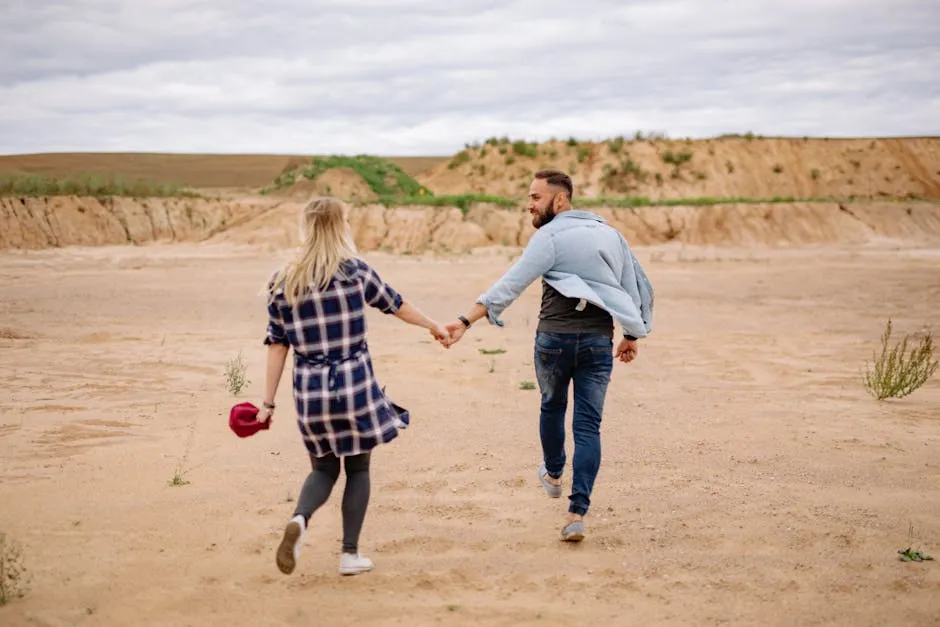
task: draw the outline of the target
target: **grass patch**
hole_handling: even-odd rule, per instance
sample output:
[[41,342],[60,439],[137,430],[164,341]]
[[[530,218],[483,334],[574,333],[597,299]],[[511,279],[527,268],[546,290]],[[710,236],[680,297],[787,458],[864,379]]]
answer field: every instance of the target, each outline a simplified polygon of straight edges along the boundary
[[444,207],[457,207],[465,214],[474,203],[490,203],[506,208],[516,208],[524,201],[504,197],[481,194],[463,194],[461,195],[427,196],[422,195],[406,197],[389,196],[380,198],[378,203],[388,206],[421,206]]
[[158,183],[141,180],[127,180],[119,176],[81,175],[73,177],[53,178],[36,175],[22,175],[18,176],[0,176],[0,196],[38,197],[71,195],[102,198],[115,196],[136,198],[155,197],[200,197],[200,195],[175,183]]
[[709,206],[721,204],[762,204],[767,203],[772,204],[802,202],[832,202],[828,199],[800,199],[792,197],[775,197],[767,199],[761,199],[737,197],[708,197],[686,198],[652,200],[646,197],[632,196],[625,197],[603,198],[582,198],[574,203],[583,207],[617,207],[676,206]]
[[506,353],[506,350],[501,348],[493,349],[480,348],[479,351],[482,355],[498,355]]
[[[908,202],[912,199],[903,198],[821,197],[806,198],[787,196],[777,196],[769,198],[731,197],[690,197],[653,200],[647,197],[637,196],[623,196],[619,197],[576,197],[573,203],[575,208],[591,209],[595,207],[618,208],[633,208],[667,206],[708,206],[724,204],[770,204],[860,202]],[[490,203],[504,208],[515,209],[523,207],[527,200],[523,197],[512,198],[508,197],[482,194],[461,194],[463,195],[421,196],[402,197],[398,196],[379,197],[378,202],[386,206],[411,206],[456,207],[466,213],[474,203]],[[918,202],[940,204],[938,201],[918,199]],[[649,173],[643,172],[641,176]]]
[[863,378],[864,387],[874,397],[879,400],[890,398],[901,398],[910,394],[923,385],[938,368],[938,361],[933,358],[932,336],[930,332],[926,332],[917,344],[908,351],[908,346],[911,336],[906,334],[900,342],[889,348],[888,344],[892,333],[892,322],[889,317],[881,339],[881,352],[877,354],[873,353],[873,361],[868,366]]
[[532,390],[536,389],[536,386],[534,382],[530,381],[524,381],[520,383],[519,388],[521,390]]
[[374,193],[380,197],[404,197],[432,195],[430,191],[405,172],[397,165],[388,160],[369,155],[357,155],[353,156],[334,155],[326,157],[315,157],[307,164],[295,170],[283,173],[269,186],[259,191],[263,194],[293,185],[299,175],[312,181],[328,170],[338,168],[348,168],[360,175]]
[[186,470],[180,464],[174,472],[174,473],[170,480],[168,480],[168,485],[171,487],[179,487],[189,485],[190,481],[185,478]]

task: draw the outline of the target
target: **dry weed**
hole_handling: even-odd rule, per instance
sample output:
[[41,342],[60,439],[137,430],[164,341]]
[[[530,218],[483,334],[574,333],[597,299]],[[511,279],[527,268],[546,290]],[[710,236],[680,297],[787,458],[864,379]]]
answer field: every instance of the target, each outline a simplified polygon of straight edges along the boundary
[[873,361],[867,368],[862,381],[867,391],[878,400],[905,397],[923,385],[938,368],[938,362],[933,356],[932,335],[928,330],[921,335],[919,343],[908,351],[908,344],[913,336],[906,334],[901,341],[889,349],[888,345],[892,332],[892,322],[889,317],[882,337],[880,354],[873,354]]

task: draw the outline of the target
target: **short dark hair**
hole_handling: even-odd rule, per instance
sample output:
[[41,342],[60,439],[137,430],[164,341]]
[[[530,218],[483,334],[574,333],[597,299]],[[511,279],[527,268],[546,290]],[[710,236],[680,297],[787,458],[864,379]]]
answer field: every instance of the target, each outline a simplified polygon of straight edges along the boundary
[[542,169],[535,172],[534,178],[546,180],[548,184],[564,188],[567,193],[569,200],[573,197],[573,185],[572,180],[569,175],[562,171],[553,169]]

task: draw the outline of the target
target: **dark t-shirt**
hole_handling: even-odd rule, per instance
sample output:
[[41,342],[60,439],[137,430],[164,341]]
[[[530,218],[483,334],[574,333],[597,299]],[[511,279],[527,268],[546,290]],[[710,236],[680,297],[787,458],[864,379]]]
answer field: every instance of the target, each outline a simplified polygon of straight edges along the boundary
[[542,284],[542,300],[537,331],[542,332],[567,333],[598,333],[605,334],[612,338],[614,325],[612,316],[605,310],[589,302],[583,311],[576,311],[579,299],[566,297],[553,288],[543,279]]

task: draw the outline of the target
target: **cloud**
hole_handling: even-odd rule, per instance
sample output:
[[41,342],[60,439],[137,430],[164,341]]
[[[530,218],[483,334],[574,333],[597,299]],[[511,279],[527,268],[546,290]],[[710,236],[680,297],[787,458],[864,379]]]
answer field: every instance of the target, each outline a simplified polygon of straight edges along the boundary
[[451,154],[468,142],[496,135],[542,140],[551,136],[595,138],[653,130],[681,137],[752,131],[760,134],[851,136],[940,134],[940,84],[934,77],[940,62],[940,22],[934,0],[897,0],[892,4],[862,0],[729,1],[659,0],[623,2],[599,0],[436,1],[296,0],[161,0],[79,0],[34,2],[19,0],[0,17],[0,56],[13,61],[0,66],[0,152],[128,150],[188,152]]

